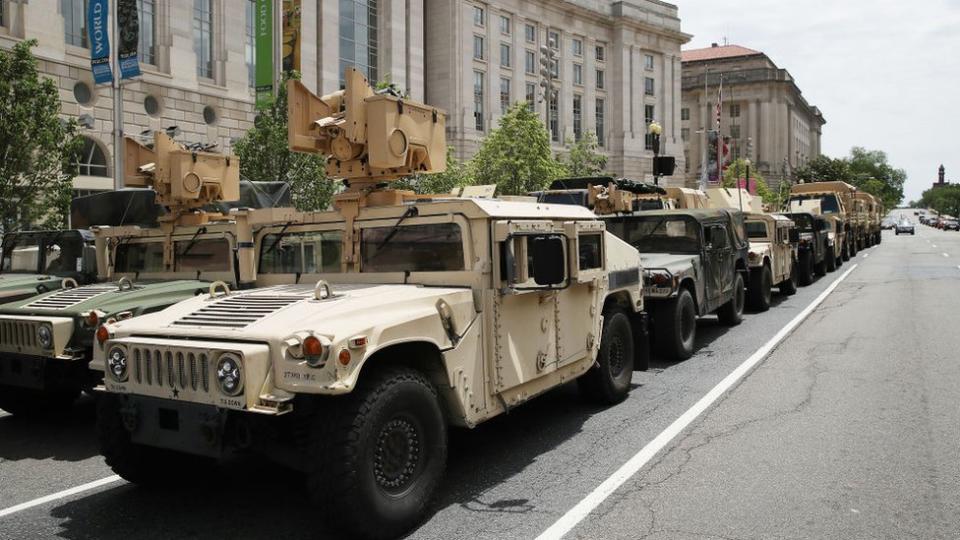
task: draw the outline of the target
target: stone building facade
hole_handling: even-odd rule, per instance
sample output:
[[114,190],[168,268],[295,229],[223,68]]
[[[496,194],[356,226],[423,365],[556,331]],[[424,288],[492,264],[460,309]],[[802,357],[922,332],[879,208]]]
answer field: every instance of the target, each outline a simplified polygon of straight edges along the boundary
[[683,51],[681,135],[686,163],[685,170],[688,186],[696,186],[700,179],[707,135],[707,130],[716,130],[716,104],[721,74],[723,79],[723,96],[721,135],[728,139],[729,158],[748,158],[772,187],[777,187],[782,179],[788,178],[792,170],[821,155],[822,128],[827,123],[820,110],[806,101],[794,79],[786,69],[781,69],[764,53],[736,45],[714,45],[708,48]]
[[[596,133],[608,158],[608,169],[616,174],[638,178],[651,177],[653,155],[646,126],[654,119],[663,125],[662,153],[677,155],[678,171],[683,171],[680,131],[680,47],[691,38],[682,32],[676,6],[656,0],[614,1],[588,0],[425,0],[426,42],[426,101],[447,111],[448,142],[462,160],[470,157],[510,105],[521,100],[531,102],[551,133],[554,152],[563,152],[565,140],[574,140],[588,131]],[[553,47],[559,64],[555,74],[560,96],[549,103],[542,100],[540,61],[542,46]]]

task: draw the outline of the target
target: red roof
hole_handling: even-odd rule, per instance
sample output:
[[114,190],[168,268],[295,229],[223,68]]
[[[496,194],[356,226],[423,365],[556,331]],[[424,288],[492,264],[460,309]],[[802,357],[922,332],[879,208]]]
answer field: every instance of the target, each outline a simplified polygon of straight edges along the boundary
[[682,61],[686,62],[712,60],[757,55],[762,53],[748,48],[737,45],[726,45],[722,46],[714,46],[705,48],[688,50],[682,51]]

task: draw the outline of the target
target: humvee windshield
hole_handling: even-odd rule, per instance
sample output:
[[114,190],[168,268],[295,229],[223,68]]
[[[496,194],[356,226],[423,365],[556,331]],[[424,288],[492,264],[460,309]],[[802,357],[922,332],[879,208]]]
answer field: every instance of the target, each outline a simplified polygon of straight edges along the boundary
[[13,234],[4,237],[4,241],[2,255],[2,266],[0,270],[5,273],[9,272],[18,273],[37,273],[39,266],[40,247],[39,236],[18,236]]
[[791,196],[790,201],[798,201],[819,200],[821,204],[821,211],[824,213],[840,213],[840,206],[836,195],[832,194],[800,194]]
[[379,227],[362,229],[360,253],[361,259],[361,272],[418,272],[461,271],[465,269],[463,243],[460,226],[454,223],[436,223],[398,227]]
[[791,214],[790,219],[794,221],[798,230],[801,232],[813,232],[813,225],[812,218],[809,216],[801,214]]
[[146,243],[127,243],[121,244],[116,248],[114,266],[117,273],[139,273],[164,272],[163,261],[164,246],[162,242],[150,242]]
[[82,270],[84,242],[77,237],[65,237],[57,238],[55,237],[45,244],[44,272],[57,275],[67,273],[78,272]]
[[649,217],[632,217],[628,219],[608,222],[608,229],[613,233],[626,241],[642,253],[662,253],[695,254],[700,252],[699,231],[699,224],[695,219],[684,216],[651,216]]
[[278,233],[266,235],[262,240],[258,272],[266,274],[281,274],[340,273],[341,267],[342,231],[302,231],[282,234]]
[[768,237],[767,223],[760,221],[747,221],[745,225],[748,237],[752,239],[764,239]]
[[[230,244],[226,238],[207,238],[192,240],[182,240],[174,243],[174,272],[219,272],[230,271],[232,258]],[[164,243],[157,242],[121,243],[115,250],[114,270],[118,273],[156,273],[165,272],[163,261]]]

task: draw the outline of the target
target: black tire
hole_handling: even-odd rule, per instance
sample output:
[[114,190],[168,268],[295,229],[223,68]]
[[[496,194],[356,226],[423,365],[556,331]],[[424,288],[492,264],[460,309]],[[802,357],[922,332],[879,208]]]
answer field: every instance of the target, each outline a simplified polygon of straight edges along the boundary
[[584,397],[592,402],[608,405],[620,403],[628,396],[634,367],[635,354],[632,327],[629,317],[621,311],[615,310],[605,314],[596,364],[578,379],[578,386]]
[[798,280],[800,285],[804,286],[808,286],[813,282],[812,263],[812,252],[807,251],[800,253],[800,257],[798,265],[799,273]]
[[843,248],[841,251],[841,257],[842,261],[849,261],[850,257],[852,256],[849,242],[845,241]]
[[857,255],[858,251],[857,246],[857,240],[855,237],[852,241],[847,244],[849,248],[848,253],[848,259],[853,258]]
[[745,300],[745,293],[744,280],[741,272],[737,271],[735,274],[733,292],[733,297],[717,311],[718,318],[720,323],[727,326],[734,326],[738,325],[742,322]]
[[773,281],[772,272],[769,266],[763,265],[758,271],[754,270],[750,272],[750,282],[747,293],[747,299],[750,309],[756,312],[764,312],[769,310],[772,299],[772,293]]
[[780,294],[787,296],[791,296],[797,293],[797,291],[799,284],[799,265],[797,261],[793,260],[790,277],[784,281],[780,283],[778,287]]
[[447,436],[446,425],[436,390],[423,374],[409,368],[376,366],[368,369],[356,390],[349,395],[328,400],[310,419],[304,457],[314,466],[307,474],[308,493],[315,507],[326,516],[328,523],[348,536],[375,539],[398,538],[422,520],[442,478],[447,458]]
[[81,389],[49,391],[36,390],[10,386],[0,385],[0,408],[15,416],[36,417],[59,413],[69,410],[79,396]]
[[125,428],[121,412],[123,397],[111,394],[102,394],[97,401],[97,410],[96,431],[100,452],[104,457],[107,464],[114,472],[129,482],[147,487],[166,487],[183,484],[185,477],[196,481],[212,471],[213,460],[169,450],[142,445],[132,442],[129,431]]
[[[832,253],[830,254],[824,254],[823,258],[819,263],[813,264],[813,268],[815,275],[821,277],[825,275],[828,271],[828,259],[832,258]],[[813,263],[813,254],[811,251],[811,263]]]
[[653,316],[653,323],[655,334],[655,341],[659,353],[664,357],[674,360],[684,360],[690,358],[693,354],[696,335],[696,323],[697,315],[694,301],[690,291],[684,288],[678,294],[677,298],[666,301],[656,307]]

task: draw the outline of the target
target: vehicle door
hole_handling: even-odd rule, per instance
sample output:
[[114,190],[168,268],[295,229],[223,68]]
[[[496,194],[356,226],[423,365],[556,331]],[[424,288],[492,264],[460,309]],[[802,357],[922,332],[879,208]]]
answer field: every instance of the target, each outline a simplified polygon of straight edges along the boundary
[[708,283],[707,297],[712,308],[724,303],[733,287],[734,255],[728,229],[721,224],[715,223],[704,225],[705,251],[705,271],[708,276],[707,285]]

